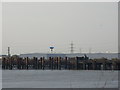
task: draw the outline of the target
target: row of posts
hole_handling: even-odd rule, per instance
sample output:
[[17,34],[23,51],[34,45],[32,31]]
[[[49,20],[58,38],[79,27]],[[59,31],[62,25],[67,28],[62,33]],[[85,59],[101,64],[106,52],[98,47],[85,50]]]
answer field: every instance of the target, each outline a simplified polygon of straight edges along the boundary
[[36,71],[36,69],[43,70],[120,70],[120,62],[113,62],[115,61],[107,62],[100,62],[88,60],[80,60],[76,58],[70,58],[66,57],[64,58],[58,57],[52,58],[54,57],[49,57],[49,59],[45,59],[44,57],[38,58],[35,57],[31,59],[27,57],[28,58],[24,58],[18,57],[16,58],[10,57],[6,58],[2,58],[2,69],[7,70],[14,70],[12,69],[22,70],[26,69],[27,70],[31,70],[35,69]]

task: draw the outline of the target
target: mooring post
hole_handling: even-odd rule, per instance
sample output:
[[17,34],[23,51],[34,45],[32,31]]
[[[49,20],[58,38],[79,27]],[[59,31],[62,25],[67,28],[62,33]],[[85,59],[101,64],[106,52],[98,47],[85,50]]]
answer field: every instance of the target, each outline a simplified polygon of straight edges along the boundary
[[113,62],[113,70],[116,70],[116,64],[117,63]]
[[48,61],[49,65],[49,69],[51,69],[51,58],[50,56]]
[[57,56],[55,59],[55,69],[57,69]]
[[57,57],[57,69],[58,71],[59,64],[58,60],[60,59]]
[[19,69],[19,59],[17,59],[17,69]]
[[24,69],[24,58],[21,58],[22,65],[21,63],[22,66],[22,69]]
[[86,70],[86,65],[84,61],[83,62],[83,70]]
[[106,70],[106,62],[101,63],[103,64],[103,70]]
[[16,62],[17,61],[16,65],[18,70],[20,69],[20,62],[19,58],[15,58]]
[[61,57],[59,57],[59,70],[61,70]]
[[52,71],[53,69],[53,56],[51,61]]
[[26,68],[28,71],[28,64],[29,58],[27,56],[26,61]]
[[2,69],[5,69],[5,65],[6,59],[2,57]]
[[65,69],[67,69],[67,59],[69,58],[65,57]]
[[38,69],[38,60],[37,56],[35,60],[36,64],[36,69]]
[[40,57],[38,60],[38,69],[40,69]]
[[114,70],[118,69],[115,67],[117,66],[115,61],[113,61],[112,64],[113,65],[112,69]]
[[68,63],[68,68],[70,71],[71,68],[71,64],[70,66],[71,62],[71,58],[69,58]]
[[12,70],[12,61],[11,57],[8,57],[9,63],[9,69]]
[[43,58],[43,71],[45,68],[45,60],[43,56],[42,60]]
[[42,57],[40,57],[40,69],[42,69]]
[[78,67],[79,63],[78,65],[79,61],[78,57],[76,57],[76,68],[78,71],[78,68],[79,66]]
[[92,61],[92,70],[95,70],[95,61]]
[[35,69],[35,57],[33,57],[33,69]]

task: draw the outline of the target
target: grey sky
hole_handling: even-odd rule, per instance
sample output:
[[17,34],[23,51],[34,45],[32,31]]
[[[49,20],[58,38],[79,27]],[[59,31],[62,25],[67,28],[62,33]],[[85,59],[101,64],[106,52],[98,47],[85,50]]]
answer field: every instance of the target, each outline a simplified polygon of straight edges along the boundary
[[65,3],[60,2],[56,3],[45,3],[41,2],[37,3],[27,3],[23,2],[25,3],[3,3],[3,54],[7,54],[7,47],[10,46],[11,48],[11,53],[14,54],[26,53],[37,52],[49,52],[49,46],[53,45],[54,47],[55,45],[55,52],[69,52],[70,48],[69,49],[71,41],[73,41],[75,48],[75,52],[80,52],[80,48],[82,48],[82,52],[88,52],[89,48],[92,48],[93,53],[94,52],[104,52],[108,51],[113,52],[117,52],[118,46],[118,10],[117,3],[97,3],[92,2],[88,3],[83,3],[79,2],[73,3],[74,2],[68,3],[63,2]]
[[1,36],[0,43],[0,55],[2,52],[2,3],[0,1],[0,38]]

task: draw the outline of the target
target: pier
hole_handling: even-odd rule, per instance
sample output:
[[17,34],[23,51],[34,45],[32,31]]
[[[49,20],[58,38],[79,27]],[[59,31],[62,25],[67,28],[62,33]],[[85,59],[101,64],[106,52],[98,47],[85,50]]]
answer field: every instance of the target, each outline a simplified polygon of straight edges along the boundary
[[43,58],[45,57],[37,58],[38,57],[28,58],[29,57],[24,58],[14,55],[15,56],[6,57],[2,57],[2,69],[5,70],[120,70],[120,59],[115,59],[109,60],[105,58],[97,59],[89,59],[86,57],[64,57],[66,58],[58,57],[50,57],[47,59]]

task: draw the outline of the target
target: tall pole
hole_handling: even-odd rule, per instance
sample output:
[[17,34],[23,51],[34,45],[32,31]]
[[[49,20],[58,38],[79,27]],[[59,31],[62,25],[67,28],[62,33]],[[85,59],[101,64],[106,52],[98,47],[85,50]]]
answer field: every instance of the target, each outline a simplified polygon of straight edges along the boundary
[[50,47],[51,54],[52,52],[53,54],[53,51],[54,47]]
[[74,53],[74,45],[72,41],[70,45],[71,45],[70,49],[71,48],[70,52],[73,53]]
[[8,47],[8,57],[10,57],[10,47]]

